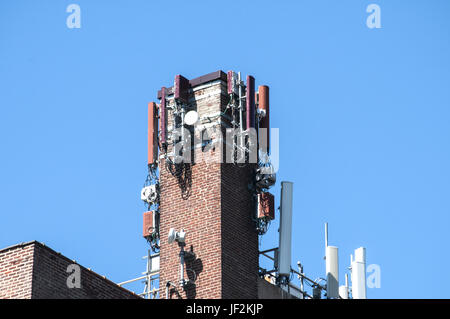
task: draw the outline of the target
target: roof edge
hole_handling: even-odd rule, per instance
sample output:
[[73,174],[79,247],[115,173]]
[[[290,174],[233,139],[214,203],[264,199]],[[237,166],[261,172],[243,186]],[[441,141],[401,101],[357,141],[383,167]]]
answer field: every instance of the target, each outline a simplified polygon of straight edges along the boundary
[[82,265],[59,252],[56,251],[43,243],[36,240],[31,241],[19,243],[2,249],[0,249],[0,253],[5,252],[12,249],[21,248],[32,245],[41,247],[49,251],[53,254],[58,255],[62,258],[73,263],[78,265],[84,270],[91,273],[96,276],[118,287],[119,289],[129,293],[142,299],[142,297],[132,291],[129,290],[124,287],[120,286],[105,276],[101,275],[90,269]]
[[[224,81],[227,81],[227,74],[222,71],[223,70],[217,70],[219,71],[212,72],[193,79],[189,80],[189,85],[191,88],[210,82],[215,80],[220,79]],[[167,88],[166,92],[169,95],[173,94],[173,86]],[[157,97],[159,99],[161,99],[161,90],[158,90]]]
[[16,244],[3,248],[0,249],[0,253],[13,249],[18,248],[22,248],[26,246],[28,246],[34,244],[39,244],[43,245],[43,244],[35,240],[32,241],[24,242],[17,244]]

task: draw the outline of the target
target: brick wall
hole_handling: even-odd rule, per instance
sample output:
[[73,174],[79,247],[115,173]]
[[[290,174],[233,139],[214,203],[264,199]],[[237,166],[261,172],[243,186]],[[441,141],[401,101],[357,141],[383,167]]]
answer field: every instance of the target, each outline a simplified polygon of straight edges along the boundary
[[43,299],[121,299],[140,298],[140,297],[82,266],[78,265],[80,268],[80,288],[69,288],[67,285],[67,279],[71,273],[67,271],[67,267],[75,262],[44,245],[38,242],[31,242],[26,244],[13,246],[0,251],[0,298]]
[[222,288],[223,298],[257,298],[258,262],[258,239],[252,217],[254,210],[254,202],[252,197],[248,190],[248,186],[253,176],[252,171],[249,167],[245,167],[241,168],[236,165],[228,164],[222,164],[221,171],[221,176],[222,180],[221,184],[222,236],[222,259],[221,263],[222,271],[222,280],[223,284]]
[[16,246],[4,249],[0,251],[0,299],[27,299],[31,298],[32,276],[34,253],[34,245],[16,245]]
[[[168,280],[178,286],[170,291],[170,298],[257,298],[258,244],[258,238],[251,219],[252,205],[252,197],[248,189],[253,167],[240,167],[231,164],[219,163],[223,155],[220,148],[205,150],[211,162],[197,162],[191,167],[190,196],[183,196],[178,179],[165,169],[165,160],[160,158],[160,184],[161,188],[160,207],[160,232],[161,236],[160,265],[160,297],[165,298],[165,288]],[[190,96],[201,119],[211,115],[211,120],[202,122],[197,128],[196,134],[200,133],[202,125],[208,125],[222,131],[225,138],[224,123],[217,123],[218,119],[216,115],[225,109],[228,99],[226,92],[226,82],[217,81],[196,90]],[[196,256],[195,260],[186,263],[185,278],[195,280],[195,286],[189,286],[184,292],[179,286],[179,255],[180,249],[176,243],[168,244],[167,239],[168,230],[173,227],[178,231],[183,228],[187,232],[185,250],[192,249]],[[194,158],[199,160],[203,148],[196,148]],[[171,116],[169,112],[169,127]]]

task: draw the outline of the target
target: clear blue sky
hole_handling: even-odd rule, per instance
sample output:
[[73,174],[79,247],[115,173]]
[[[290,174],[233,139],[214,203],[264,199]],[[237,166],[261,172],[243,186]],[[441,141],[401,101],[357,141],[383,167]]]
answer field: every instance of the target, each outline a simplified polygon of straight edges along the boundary
[[[271,86],[271,126],[280,128],[281,167],[277,179],[294,181],[293,265],[300,259],[305,265],[305,272],[312,277],[324,276],[323,223],[329,221],[330,243],[340,247],[340,268],[342,278],[354,248],[367,247],[367,263],[381,265],[381,289],[368,289],[369,298],[449,298],[450,277],[446,267],[450,262],[446,237],[450,221],[450,1],[170,1],[8,1],[0,2],[0,247],[36,239],[117,282],[137,276],[143,271],[147,245],[141,237],[142,212],[146,209],[138,196],[146,175],[147,102],[155,100],[157,90],[163,85],[170,86],[176,73],[192,78],[214,71],[231,69],[255,76],[257,83]],[[81,6],[81,29],[68,29],[66,8],[71,2]],[[371,2],[381,6],[381,29],[368,29],[366,8]],[[262,241],[262,249],[277,246],[277,221]],[[279,201],[279,185],[277,181],[275,193]]]

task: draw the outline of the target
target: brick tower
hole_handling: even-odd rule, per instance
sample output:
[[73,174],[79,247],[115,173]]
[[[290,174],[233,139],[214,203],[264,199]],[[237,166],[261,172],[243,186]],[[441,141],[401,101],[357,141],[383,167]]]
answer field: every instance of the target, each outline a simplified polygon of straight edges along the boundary
[[172,87],[163,87],[158,93],[159,104],[149,102],[149,153],[147,186],[142,190],[141,197],[148,205],[148,210],[144,215],[144,235],[154,251],[159,250],[159,288],[160,298],[228,298],[258,298],[258,234],[264,233],[270,220],[274,218],[273,196],[266,191],[275,181],[274,173],[267,172],[267,167],[271,165],[268,159],[269,93],[267,86],[261,86],[256,94],[254,78],[247,75],[247,82],[242,81],[239,73],[218,71],[190,80],[178,74]]
[[[223,144],[221,139],[207,145],[212,132],[219,130],[225,138],[225,129],[230,127],[226,110],[229,99],[227,92],[227,76],[221,70],[189,81],[185,99],[189,104],[188,110],[196,110],[199,119],[195,127],[191,129],[193,145],[192,156],[192,164],[182,164],[177,168],[171,167],[163,156],[159,156],[160,180],[160,297],[166,299],[166,286],[168,282],[175,283],[169,290],[170,298],[257,298],[258,258],[258,237],[252,217],[254,202],[249,186],[252,182],[254,168],[251,164],[241,165],[225,163]],[[184,276],[190,283],[183,289],[177,288],[180,276],[180,248],[176,243],[168,244],[167,236],[170,228],[186,231],[185,250],[194,253],[190,259],[186,259]],[[165,89],[167,112],[166,119],[160,117],[160,121],[166,120],[169,133],[173,126],[171,108],[174,104],[175,88]],[[157,98],[162,98],[160,90]]]

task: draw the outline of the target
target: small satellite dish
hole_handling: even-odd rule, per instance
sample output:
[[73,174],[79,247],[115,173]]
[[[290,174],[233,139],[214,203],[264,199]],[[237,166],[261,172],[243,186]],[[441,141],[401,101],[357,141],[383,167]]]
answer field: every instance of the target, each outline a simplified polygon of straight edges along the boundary
[[170,228],[168,235],[168,243],[170,244],[176,241],[180,243],[184,243],[185,241],[186,232],[182,229],[182,230],[178,232],[174,228]]
[[193,110],[187,112],[184,118],[184,123],[185,121],[186,125],[192,126],[193,125],[198,121],[199,117],[197,112]]
[[177,233],[174,228],[170,228],[168,235],[168,242],[169,244],[173,243],[176,238]]

